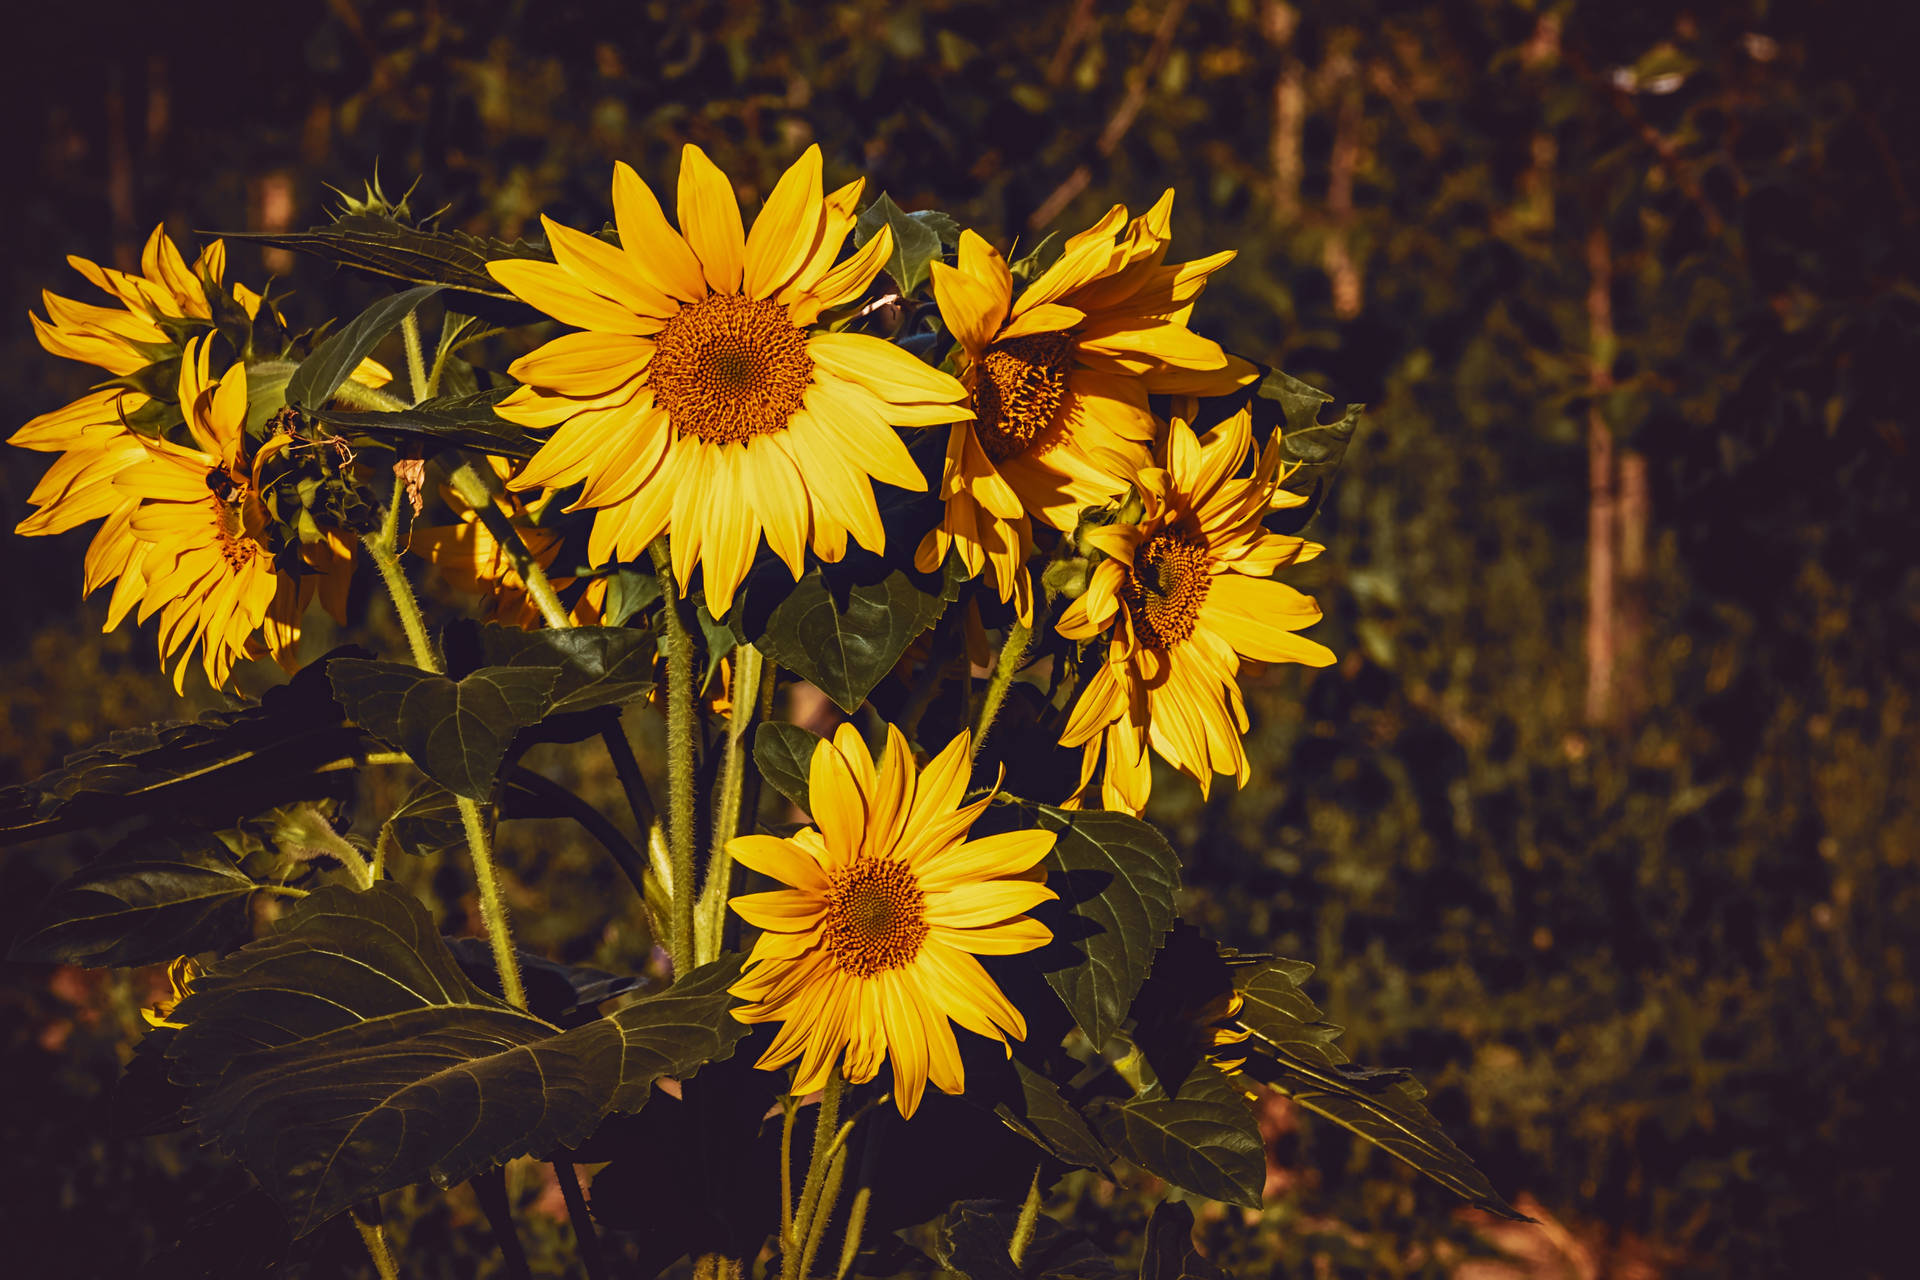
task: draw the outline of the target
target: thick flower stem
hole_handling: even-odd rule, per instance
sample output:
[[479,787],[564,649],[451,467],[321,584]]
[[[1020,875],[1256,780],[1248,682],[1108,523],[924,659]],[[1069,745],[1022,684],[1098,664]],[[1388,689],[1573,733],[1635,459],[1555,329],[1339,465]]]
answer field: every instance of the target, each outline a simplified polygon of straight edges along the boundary
[[845,1079],[837,1065],[827,1078],[815,1120],[814,1138],[807,1175],[792,1222],[782,1241],[782,1280],[805,1280],[804,1257],[808,1237],[813,1234],[813,1218],[817,1212],[830,1212],[830,1205],[821,1209],[822,1195],[834,1152],[839,1145],[839,1111]]
[[989,735],[1015,673],[1019,668],[1028,648],[1031,636],[1030,627],[1016,620],[1009,629],[987,688],[974,735],[974,749],[977,754]]
[[1019,1213],[1009,1245],[1009,1256],[1015,1267],[1018,1268],[1035,1232],[1042,1201],[1040,1181],[1041,1169],[1037,1165],[1028,1194]]
[[725,741],[706,877],[699,896],[695,926],[695,963],[705,964],[718,957],[731,883],[731,856],[727,845],[739,832],[745,763],[745,742],[760,696],[763,656],[749,643],[735,649],[728,732]]
[[543,619],[550,628],[567,628],[573,626],[573,621],[559,600],[543,568],[497,502],[501,492],[498,480],[489,467],[481,466],[470,459],[451,470],[449,480],[457,495],[474,510],[485,527],[507,554],[515,571],[525,584]]
[[374,1200],[365,1206],[355,1205],[349,1213],[370,1256],[380,1280],[398,1280],[399,1271],[384,1232],[380,1217],[378,1201]]
[[417,405],[432,394],[428,382],[420,325],[417,310],[407,312],[401,324],[409,377],[409,389],[413,404]]
[[513,946],[507,909],[491,856],[488,834],[477,802],[464,797],[457,797],[457,804],[469,845],[483,923],[500,979],[505,1000],[519,1009],[527,1007],[518,958]]
[[[478,801],[462,796],[455,799],[467,837],[483,920],[505,996],[515,1006],[525,1008],[525,997],[517,957],[512,945],[506,908],[492,862],[490,844]],[[398,477],[381,530],[363,537],[363,543],[378,567],[406,632],[416,665],[435,674],[445,674],[443,666],[429,639],[421,609],[396,555],[400,506],[405,500],[404,481]]]
[[829,1159],[826,1175],[801,1255],[799,1274],[803,1279],[812,1275],[813,1265],[838,1198],[848,1153],[846,1144],[842,1141],[836,1144]]
[[697,965],[694,943],[695,891],[693,882],[695,762],[694,758],[693,643],[680,612],[667,541],[664,536],[654,542],[650,550],[661,586],[668,666],[667,741],[669,772],[669,835],[671,860],[671,910],[669,944],[675,975],[685,975]]

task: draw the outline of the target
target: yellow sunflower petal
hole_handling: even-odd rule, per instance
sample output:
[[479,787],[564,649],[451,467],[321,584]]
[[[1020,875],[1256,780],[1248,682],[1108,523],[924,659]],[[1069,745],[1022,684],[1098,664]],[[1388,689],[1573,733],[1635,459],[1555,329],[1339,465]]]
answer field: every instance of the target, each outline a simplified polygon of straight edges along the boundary
[[698,146],[690,143],[683,148],[678,187],[678,214],[682,235],[700,261],[707,284],[717,293],[741,293],[745,248],[745,237],[737,198],[728,179]]

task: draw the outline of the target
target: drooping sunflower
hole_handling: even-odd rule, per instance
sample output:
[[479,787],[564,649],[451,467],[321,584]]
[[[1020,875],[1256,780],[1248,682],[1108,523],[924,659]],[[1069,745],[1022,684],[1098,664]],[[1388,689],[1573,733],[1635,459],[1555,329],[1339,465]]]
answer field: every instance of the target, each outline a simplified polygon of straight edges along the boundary
[[515,362],[509,370],[523,385],[498,406],[502,417],[529,427],[557,429],[513,483],[521,488],[586,485],[574,507],[598,508],[589,548],[593,564],[636,559],[664,531],[683,595],[696,564],[704,566],[706,600],[715,617],[725,614],[762,538],[798,579],[807,547],[829,562],[844,555],[848,534],[876,553],[886,542],[870,481],[921,491],[926,482],[893,428],[942,424],[970,416],[960,383],[880,338],[814,328],[822,312],[860,296],[893,251],[887,229],[836,266],[864,182],[823,194],[821,153],[811,146],[775,185],[748,236],[729,181],[697,146],[686,146],[679,171],[677,231],[646,184],[623,162],[614,169],[613,202],[620,247],[544,220],[557,262],[496,261],[488,269],[512,293],[580,332],[563,335]]
[[929,1079],[949,1095],[963,1091],[964,1075],[952,1022],[986,1037],[1024,1039],[1025,1022],[975,957],[1026,952],[1048,943],[1051,931],[1023,913],[1055,896],[1034,869],[1055,843],[1054,833],[1026,829],[967,841],[966,835],[992,798],[962,804],[972,766],[970,733],[963,732],[921,770],[902,736],[890,726],[877,768],[855,729],[844,725],[812,756],[809,780],[815,827],[786,838],[756,835],[729,844],[735,860],[793,887],[738,897],[730,905],[747,922],[763,930],[732,993],[750,1002],[733,1010],[740,1021],[784,1023],[758,1065],[771,1070],[801,1059],[792,1089],[797,1095],[822,1088],[836,1068],[853,1084],[873,1080],[883,1060],[891,1058],[895,1100],[903,1117],[914,1114]]
[[[33,451],[61,453],[28,498],[36,510],[15,528],[22,536],[57,535],[97,519],[105,520],[86,553],[83,595],[114,581],[105,628],[113,631],[145,593],[146,580],[140,569],[141,544],[129,527],[141,495],[115,481],[124,470],[149,459],[149,444],[131,423],[149,431],[164,423],[151,421],[154,396],[118,381],[99,387],[64,407],[31,419],[8,442]],[[214,326],[213,292],[224,291],[249,319],[258,315],[265,299],[241,283],[223,284],[226,256],[223,240],[210,242],[191,266],[158,225],[144,244],[139,273],[126,273],[73,255],[68,263],[119,306],[88,304],[43,291],[47,317],[29,316],[39,340],[48,352],[97,366],[121,381],[183,356],[190,331],[210,332]],[[351,375],[356,382],[377,388],[392,379],[387,368],[368,358]],[[208,359],[208,347],[203,340],[198,359]]]
[[1158,462],[1135,477],[1144,512],[1135,523],[1112,523],[1087,531],[1087,541],[1108,557],[1095,566],[1086,591],[1064,613],[1057,630],[1071,640],[1107,639],[1107,651],[1074,708],[1060,742],[1067,747],[1084,746],[1082,788],[1090,781],[1104,751],[1103,807],[1139,814],[1150,796],[1149,749],[1199,782],[1204,795],[1215,773],[1232,774],[1242,786],[1250,776],[1241,736],[1250,728],[1237,680],[1243,664],[1286,661],[1322,667],[1336,660],[1329,648],[1294,633],[1321,619],[1314,599],[1270,577],[1277,569],[1311,560],[1323,548],[1301,538],[1268,533],[1260,521],[1277,503],[1272,455],[1249,477],[1237,477],[1251,450],[1251,420],[1245,409],[1200,438],[1178,418],[1169,424]]
[[270,439],[252,458],[246,457],[247,374],[245,364],[235,363],[216,382],[211,374],[207,339],[191,339],[183,354],[177,390],[194,446],[140,439],[147,456],[119,470],[112,484],[133,503],[124,521],[111,520],[102,529],[104,571],[138,576],[139,621],[160,614],[158,644],[163,667],[179,656],[174,672],[175,689],[183,689],[186,666],[198,648],[208,681],[222,688],[237,659],[265,654],[287,665],[298,642],[300,617],[324,580],[330,608],[343,605],[346,576],[351,570],[350,548],[336,533],[306,549],[308,573],[281,573],[265,540],[268,517],[259,496],[258,468],[277,443]]
[[972,576],[985,572],[1003,600],[1012,600],[1023,621],[1031,617],[1031,589],[1022,567],[1032,550],[1032,520],[1063,530],[1073,530],[1081,510],[1125,493],[1134,472],[1149,463],[1154,426],[1148,395],[1213,395],[1229,393],[1255,376],[1254,367],[1187,328],[1191,310],[1208,277],[1235,257],[1230,251],[1186,263],[1166,264],[1173,193],[1170,189],[1148,212],[1130,222],[1122,205],[1067,242],[1059,259],[1014,298],[1012,273],[1003,255],[971,230],[962,234],[956,268],[935,262],[931,276],[941,316],[958,341],[961,373],[977,417],[951,426],[940,492],[946,514],[917,548],[917,567],[932,572],[954,547]]

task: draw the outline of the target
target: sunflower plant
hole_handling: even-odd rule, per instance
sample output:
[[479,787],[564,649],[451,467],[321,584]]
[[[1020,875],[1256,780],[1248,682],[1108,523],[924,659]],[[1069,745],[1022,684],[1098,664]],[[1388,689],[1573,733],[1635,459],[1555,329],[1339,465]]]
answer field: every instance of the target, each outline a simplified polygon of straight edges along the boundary
[[[73,262],[113,305],[48,298],[34,325],[48,351],[104,370],[96,390],[21,427],[13,443],[56,455],[18,532],[49,535],[99,521],[81,587],[111,587],[105,626],[153,624],[164,670],[228,695],[227,709],[114,737],[0,799],[9,842],[98,830],[113,842],[53,892],[12,947],[18,960],[168,969],[128,1074],[143,1125],[186,1128],[249,1174],[287,1253],[315,1232],[357,1230],[382,1277],[408,1271],[385,1220],[408,1186],[471,1184],[512,1274],[525,1270],[501,1170],[526,1157],[550,1164],[589,1277],[691,1270],[701,1277],[1206,1275],[1189,1203],[1260,1208],[1268,1171],[1254,1104],[1278,1092],[1493,1213],[1513,1213],[1436,1124],[1407,1073],[1349,1065],[1308,993],[1309,965],[1222,949],[1179,920],[1180,855],[1141,815],[1158,785],[1251,780],[1242,684],[1332,662],[1316,602],[1285,579],[1321,548],[1299,534],[1360,418],[1321,421],[1327,394],[1224,351],[1191,326],[1206,283],[1232,252],[1171,262],[1171,192],[1136,217],[1123,208],[1017,256],[938,211],[907,212],[806,149],[748,217],[724,172],[691,144],[661,194],[625,163],[610,174],[607,226],[508,243],[441,228],[371,190],[310,231],[252,237],[384,280],[391,290],[355,318],[295,331],[274,299],[227,281],[223,241],[187,260],[157,229],[136,275]],[[621,972],[570,965],[520,947],[499,827],[530,816],[575,822],[632,888],[618,912],[654,949]],[[1098,1245],[1045,1214],[1048,1197],[1069,1179],[1126,1179],[1166,1190],[1143,1235]],[[476,928],[458,929],[417,890],[453,879],[470,887]],[[576,783],[596,757],[618,783],[615,812]]]

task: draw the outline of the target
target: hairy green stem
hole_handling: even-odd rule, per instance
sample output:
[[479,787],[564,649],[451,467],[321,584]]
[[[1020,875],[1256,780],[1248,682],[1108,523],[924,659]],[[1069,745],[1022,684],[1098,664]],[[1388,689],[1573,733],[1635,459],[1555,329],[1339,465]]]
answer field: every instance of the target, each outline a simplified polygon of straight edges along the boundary
[[366,767],[412,764],[411,757],[402,752],[371,752],[361,755],[341,758],[316,767],[312,772],[321,773]]
[[806,1238],[810,1234],[833,1153],[839,1145],[838,1123],[841,1100],[845,1082],[841,1069],[836,1065],[829,1075],[816,1113],[814,1137],[807,1175],[792,1224],[782,1243],[782,1280],[804,1280],[805,1273],[802,1267]]
[[695,797],[693,650],[691,637],[680,612],[667,541],[663,535],[650,548],[662,591],[668,665],[667,738],[669,773],[669,835],[671,859],[671,910],[669,944],[676,976],[684,976],[695,967],[694,809]]
[[372,1260],[380,1280],[398,1280],[399,1271],[383,1229],[378,1199],[364,1205],[353,1206],[349,1215],[352,1219]]
[[1026,653],[1031,636],[1030,627],[1016,620],[1009,629],[988,685],[975,732],[973,746],[977,754],[989,735],[1015,673]]
[[333,394],[333,398],[357,409],[376,412],[392,412],[403,411],[411,406],[396,396],[374,388],[368,387],[349,378],[340,385]]
[[393,489],[380,529],[363,536],[362,542],[376,565],[386,586],[409,643],[417,667],[438,674],[445,671],[432,646],[421,609],[398,558],[400,514],[406,498],[406,481],[396,473]]
[[814,1262],[836,1205],[843,1178],[848,1152],[843,1140],[837,1141],[830,1157],[825,1178],[807,1234],[800,1261],[800,1277],[811,1277]]
[[270,884],[262,884],[257,886],[260,891],[297,899],[309,896],[310,891],[291,886]]
[[836,1280],[847,1280],[856,1261],[873,1192],[874,1175],[885,1130],[883,1112],[870,1121],[863,1141],[860,1167],[856,1177],[856,1188],[843,1238],[839,1263],[835,1274]]
[[512,945],[510,921],[498,877],[492,860],[489,839],[478,803],[465,797],[455,797],[470,850],[483,924],[501,981],[504,998],[515,1007],[525,1009],[527,1005],[517,954]]
[[581,1260],[589,1280],[606,1280],[610,1273],[606,1259],[581,1188],[574,1165],[563,1159],[554,1159],[553,1165],[575,1233]]
[[792,1183],[792,1146],[793,1134],[799,1111],[799,1100],[789,1095],[782,1095],[783,1120],[780,1145],[781,1207],[781,1238],[783,1253],[792,1237],[795,1212]]
[[417,310],[407,312],[402,321],[402,329],[408,372],[411,403],[416,406],[431,394],[428,384],[420,325]]
[[333,829],[319,814],[314,814],[309,833],[314,843],[345,866],[362,891],[372,889],[378,874],[374,865],[359,849]]
[[745,741],[760,697],[763,663],[762,654],[749,643],[735,648],[728,729],[724,746],[706,877],[699,896],[695,925],[695,963],[705,964],[718,957],[731,883],[732,861],[728,845],[739,832],[745,768]]
[[1041,1193],[1041,1168],[1037,1165],[1030,1188],[1020,1210],[1009,1244],[1009,1255],[1014,1266],[1018,1268],[1034,1235],[1043,1197]]
[[490,468],[468,459],[450,471],[450,482],[458,496],[476,512],[482,523],[506,553],[515,571],[525,584],[543,619],[550,628],[568,628],[575,624],[559,600],[544,569],[498,502],[501,492],[498,480]]

